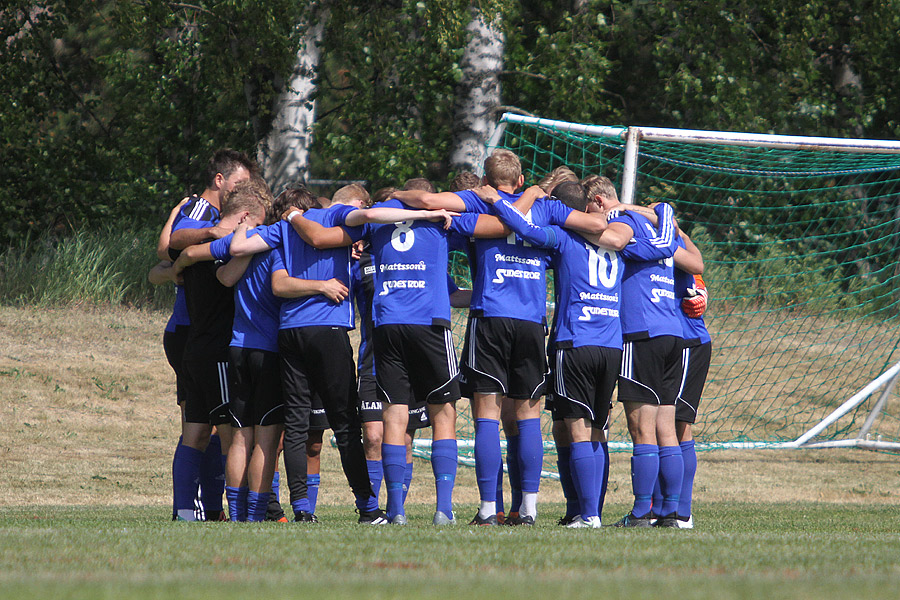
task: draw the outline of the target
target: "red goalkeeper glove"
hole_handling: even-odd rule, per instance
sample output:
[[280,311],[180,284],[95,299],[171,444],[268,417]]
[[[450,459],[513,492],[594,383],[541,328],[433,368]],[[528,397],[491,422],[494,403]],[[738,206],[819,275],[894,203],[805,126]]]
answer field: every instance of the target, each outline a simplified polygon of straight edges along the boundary
[[682,301],[681,305],[684,313],[691,318],[700,318],[706,310],[708,302],[708,293],[704,282],[701,277],[695,275],[695,287],[687,289],[688,295]]

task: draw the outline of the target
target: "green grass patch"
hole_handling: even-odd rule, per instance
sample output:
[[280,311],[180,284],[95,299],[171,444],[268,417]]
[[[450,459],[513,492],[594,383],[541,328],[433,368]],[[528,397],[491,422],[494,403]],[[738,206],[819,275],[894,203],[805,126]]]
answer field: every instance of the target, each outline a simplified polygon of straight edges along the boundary
[[[160,508],[40,508],[0,509],[0,581],[6,597],[108,598],[189,598],[293,596],[356,598],[563,598],[625,597],[637,599],[667,597],[700,598],[802,598],[893,597],[900,572],[900,538],[896,507],[819,504],[743,505],[707,504],[696,515],[696,530],[567,530],[553,524],[562,507],[541,505],[542,517],[534,528],[477,528],[461,525],[439,529],[430,526],[431,507],[410,506],[410,526],[358,526],[348,507],[322,507],[320,524],[171,523]],[[607,508],[608,521],[627,510],[623,505]]]

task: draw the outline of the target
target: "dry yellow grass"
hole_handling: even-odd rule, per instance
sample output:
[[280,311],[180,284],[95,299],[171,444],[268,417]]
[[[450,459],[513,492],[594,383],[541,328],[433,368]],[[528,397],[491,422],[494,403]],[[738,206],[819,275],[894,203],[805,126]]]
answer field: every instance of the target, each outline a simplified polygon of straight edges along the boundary
[[[171,457],[179,432],[178,410],[174,400],[174,378],[162,351],[161,337],[167,314],[116,308],[39,309],[0,307],[0,474],[0,507],[32,505],[171,505]],[[897,456],[856,450],[822,451],[719,451],[702,453],[695,495],[697,502],[743,500],[774,502],[801,500],[880,504],[897,502],[900,497],[900,463]],[[338,469],[335,450],[325,448],[321,502],[350,504],[349,492]],[[630,497],[629,456],[622,453],[613,453],[609,502],[626,503]],[[433,480],[428,463],[418,460],[410,502],[432,502]],[[461,467],[455,499],[458,506],[475,505],[477,496],[473,469]],[[561,501],[563,497],[556,482],[543,483],[542,500]]]

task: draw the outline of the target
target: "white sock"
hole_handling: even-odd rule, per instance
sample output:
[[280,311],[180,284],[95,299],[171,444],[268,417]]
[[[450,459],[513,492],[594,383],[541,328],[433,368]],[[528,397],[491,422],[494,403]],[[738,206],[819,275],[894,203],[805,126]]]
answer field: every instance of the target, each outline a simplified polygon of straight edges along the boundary
[[536,505],[537,501],[537,492],[523,492],[522,497],[522,501],[520,509],[520,516],[530,516],[536,519],[537,515]]
[[479,518],[483,519],[487,519],[492,515],[496,514],[496,501],[481,501],[481,505],[478,514]]

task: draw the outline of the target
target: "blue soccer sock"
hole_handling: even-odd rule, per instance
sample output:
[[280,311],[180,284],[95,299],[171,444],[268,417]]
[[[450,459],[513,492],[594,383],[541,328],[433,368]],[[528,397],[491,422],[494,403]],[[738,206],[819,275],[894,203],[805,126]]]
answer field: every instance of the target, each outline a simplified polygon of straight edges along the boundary
[[[174,453],[173,454],[173,461],[172,465],[173,479],[174,481],[175,464],[176,458],[178,455],[178,450],[182,444],[183,438],[184,437],[180,436]],[[173,487],[173,503],[172,514],[173,520],[177,514],[177,510],[175,506],[174,491],[174,484]]]
[[311,513],[309,502],[308,498],[300,498],[291,502],[291,506],[294,513],[295,519],[299,516],[301,512],[307,513]]
[[479,515],[483,518],[487,518],[489,514],[484,514],[488,503],[492,504],[489,512],[496,513],[497,484],[498,469],[502,468],[502,457],[500,449],[499,420],[489,419],[478,418],[475,424],[475,443],[474,447],[475,469],[479,494],[482,505]]
[[499,465],[495,501],[495,510],[497,514],[504,512],[503,484],[504,474],[502,457]]
[[520,436],[517,434],[507,437],[507,465],[510,484],[510,514],[520,510],[522,498],[521,489],[521,471],[519,463],[519,448]]
[[175,515],[181,519],[190,520],[195,520],[194,511],[194,502],[196,498],[199,482],[201,465],[203,461],[203,452],[182,444],[178,444],[173,460],[173,503]]
[[600,479],[600,493],[598,505],[598,516],[602,517],[608,485],[609,477],[609,453],[608,442],[602,442],[594,445],[595,456],[598,466],[602,463],[602,472],[598,476]]
[[636,517],[644,517],[651,511],[652,491],[659,472],[659,450],[656,444],[634,444],[631,462],[632,487],[635,499],[632,514]]
[[397,515],[405,514],[403,489],[406,463],[406,449],[405,445],[382,444],[382,458],[385,486],[387,490],[387,514],[390,519]]
[[222,454],[221,440],[218,435],[212,435],[203,456],[199,477],[199,483],[201,500],[204,510],[207,514],[211,512],[222,511],[223,507],[223,499],[225,484],[225,458]]
[[561,486],[566,500],[566,516],[571,517],[580,514],[579,496],[574,482],[570,463],[571,451],[571,446],[558,446],[557,449],[558,458],[557,463]]
[[652,494],[652,511],[657,515],[661,514],[662,507],[663,503],[663,497],[660,483],[662,474],[660,473],[656,480]]
[[684,468],[682,484],[677,513],[680,517],[691,517],[693,484],[697,468],[697,458],[694,439],[680,443],[682,454]]
[[280,472],[276,470],[273,474],[273,477],[271,489],[271,493],[275,500],[280,502]]
[[413,478],[414,464],[413,462],[407,462],[405,468],[404,474],[403,497],[403,501],[405,506],[406,499],[409,491],[411,487],[411,483]]
[[311,513],[315,513],[320,483],[320,474],[307,474],[307,495]]
[[248,520],[248,498],[249,488],[245,487],[238,487],[226,486],[225,490],[225,494],[228,504],[228,512],[230,520],[241,522]]
[[453,439],[443,439],[433,441],[431,461],[435,478],[436,492],[436,510],[442,512],[450,518],[453,519],[452,504],[452,498],[457,470],[458,456],[457,441]]
[[366,463],[371,487],[376,500],[379,496],[383,478],[384,477],[382,461],[380,460],[367,460]]
[[521,489],[523,496],[523,502],[520,511],[521,515],[536,517],[536,504],[540,483],[540,476],[543,465],[543,442],[540,427],[540,418],[517,421],[519,432],[519,456],[521,479]]
[[663,446],[659,448],[659,479],[663,500],[659,516],[665,516],[675,514],[678,508],[684,470],[683,460],[680,446]]
[[571,475],[579,500],[579,513],[584,520],[596,516],[599,500],[599,488],[596,478],[596,461],[592,442],[573,442],[570,447],[570,463]]
[[253,492],[248,490],[247,502],[248,512],[247,521],[256,522],[260,522],[265,521],[271,492]]

